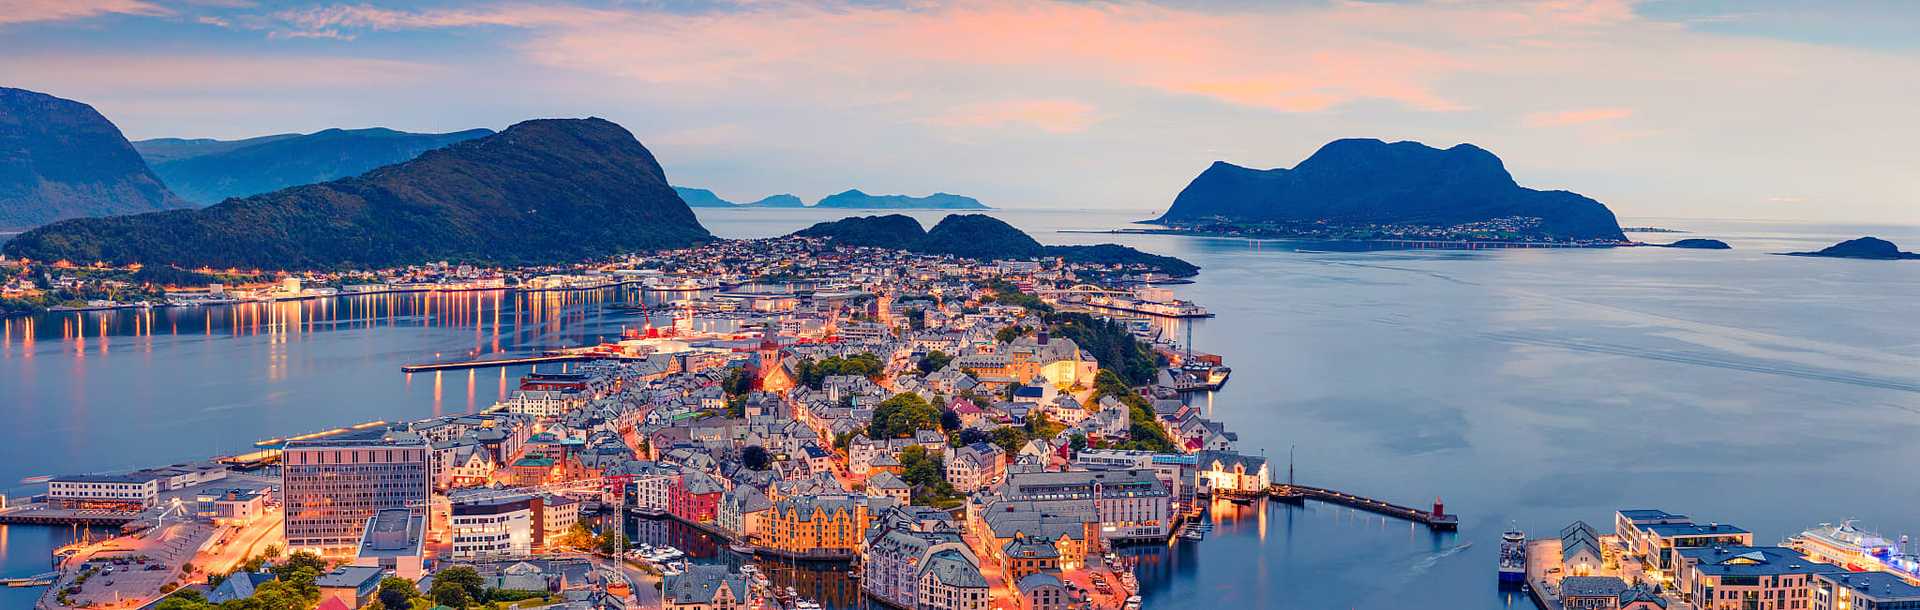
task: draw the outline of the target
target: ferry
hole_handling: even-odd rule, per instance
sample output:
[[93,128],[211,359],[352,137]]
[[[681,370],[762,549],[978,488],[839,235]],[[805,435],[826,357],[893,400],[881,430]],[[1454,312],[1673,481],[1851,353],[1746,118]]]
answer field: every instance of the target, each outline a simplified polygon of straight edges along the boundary
[[690,292],[719,289],[720,284],[714,280],[699,278],[683,278],[679,279],[662,277],[654,277],[643,280],[642,284],[645,289],[657,291]]
[[1909,538],[1903,535],[1896,544],[1875,532],[1858,529],[1853,520],[1844,520],[1838,524],[1824,523],[1787,539],[1782,545],[1799,551],[1815,561],[1832,563],[1857,572],[1884,571],[1892,573],[1913,584],[1920,585],[1920,557],[1909,545]]
[[1498,575],[1500,584],[1504,586],[1516,585],[1524,582],[1526,575],[1526,540],[1524,532],[1516,528],[1508,530],[1502,534],[1502,541],[1499,554]]

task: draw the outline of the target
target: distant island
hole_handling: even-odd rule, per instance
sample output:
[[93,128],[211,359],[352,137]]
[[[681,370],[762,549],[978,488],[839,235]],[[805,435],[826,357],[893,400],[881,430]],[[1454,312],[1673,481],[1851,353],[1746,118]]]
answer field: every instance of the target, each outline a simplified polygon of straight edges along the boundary
[[710,189],[677,186],[673,187],[690,206],[696,208],[786,208],[901,210],[919,209],[928,210],[992,210],[974,198],[946,193],[936,193],[923,197],[900,195],[871,195],[857,189],[852,189],[825,197],[811,205],[791,194],[772,195],[753,202],[734,202],[720,197]]
[[673,188],[691,208],[741,208],[748,207],[771,208],[793,208],[806,207],[802,199],[790,194],[781,194],[771,195],[753,202],[740,203],[727,200],[720,197],[711,190],[700,188],[674,186]]
[[907,250],[911,252],[983,260],[1058,257],[1071,262],[1135,267],[1176,277],[1188,277],[1198,273],[1198,267],[1178,258],[1152,254],[1116,244],[1085,246],[1044,246],[1027,234],[999,219],[979,214],[955,214],[947,216],[928,231],[914,218],[899,214],[881,216],[864,216],[819,223],[791,234],[795,236],[827,238],[840,245]]
[[1419,240],[1544,242],[1601,245],[1622,245],[1627,241],[1611,210],[1595,200],[1567,191],[1541,191],[1518,186],[1495,154],[1466,143],[1442,150],[1411,141],[1388,143],[1373,139],[1341,139],[1327,144],[1295,167],[1261,170],[1216,161],[1182,190],[1164,216],[1149,222],[1189,233],[1244,236],[1346,240]]
[[63,219],[165,210],[191,206],[165,186],[115,125],[88,104],[23,89],[0,87],[0,228],[27,228]]
[[1683,239],[1667,244],[1655,244],[1665,247],[1692,249],[1715,249],[1720,250],[1731,249],[1731,245],[1719,240],[1699,238],[1691,238],[1689,239]]
[[1823,257],[1880,260],[1905,260],[1920,259],[1920,253],[1903,252],[1892,242],[1869,236],[1845,241],[1818,251],[1781,253],[1788,256]]
[[376,168],[409,160],[426,151],[493,134],[491,129],[473,129],[449,133],[411,133],[382,128],[344,129],[333,128],[307,134],[278,134],[240,140],[162,138],[132,142],[154,172],[178,195],[203,206],[234,197],[242,197],[362,174]]
[[822,208],[853,209],[932,209],[955,210],[985,210],[992,209],[974,198],[946,193],[936,193],[923,197],[916,197],[904,195],[871,195],[857,189],[851,189],[828,196],[815,203],[813,207]]
[[381,268],[438,261],[510,264],[570,262],[628,252],[695,245],[713,239],[669,185],[655,157],[625,129],[601,118],[533,120],[519,123],[497,134],[461,142],[362,175],[225,201],[207,208],[56,222],[13,238],[0,250],[11,256],[40,260],[244,269],[289,270]]

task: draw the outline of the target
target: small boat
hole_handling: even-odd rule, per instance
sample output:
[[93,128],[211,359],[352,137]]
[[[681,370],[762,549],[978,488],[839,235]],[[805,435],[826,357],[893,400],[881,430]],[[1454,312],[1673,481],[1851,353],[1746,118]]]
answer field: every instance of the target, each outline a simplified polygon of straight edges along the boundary
[[1143,599],[1137,595],[1135,595],[1128,598],[1125,603],[1126,610],[1139,610],[1142,606]]

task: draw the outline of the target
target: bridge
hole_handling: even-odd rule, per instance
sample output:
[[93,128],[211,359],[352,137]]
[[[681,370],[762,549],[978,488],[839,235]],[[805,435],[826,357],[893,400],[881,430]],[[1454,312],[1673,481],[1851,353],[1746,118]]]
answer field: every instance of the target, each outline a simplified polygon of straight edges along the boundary
[[1299,503],[1309,499],[1326,503],[1339,505],[1425,525],[1435,531],[1456,531],[1458,524],[1457,515],[1444,513],[1444,505],[1437,498],[1431,511],[1423,510],[1329,489],[1288,483],[1270,485],[1265,494],[1282,502]]

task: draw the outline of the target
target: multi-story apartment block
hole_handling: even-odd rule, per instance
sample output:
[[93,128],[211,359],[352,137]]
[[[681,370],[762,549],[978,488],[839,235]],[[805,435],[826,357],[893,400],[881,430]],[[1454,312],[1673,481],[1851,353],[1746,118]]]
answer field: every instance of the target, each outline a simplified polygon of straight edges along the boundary
[[285,533],[290,550],[312,550],[335,555],[352,552],[359,542],[365,523],[381,509],[403,508],[426,513],[432,479],[429,446],[415,434],[403,433],[381,438],[359,439],[331,439],[289,442],[284,451],[282,477]]

